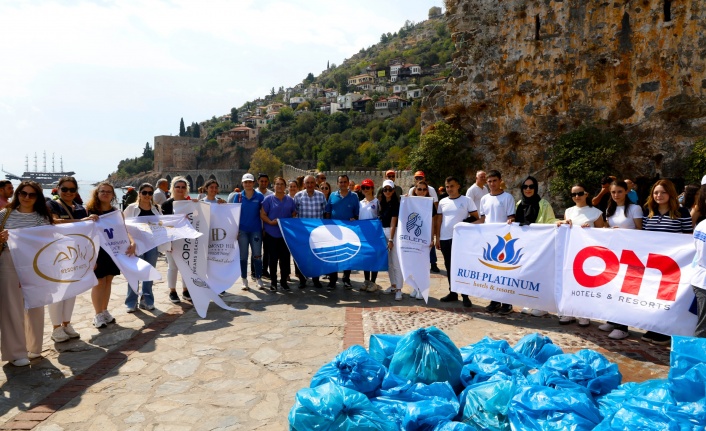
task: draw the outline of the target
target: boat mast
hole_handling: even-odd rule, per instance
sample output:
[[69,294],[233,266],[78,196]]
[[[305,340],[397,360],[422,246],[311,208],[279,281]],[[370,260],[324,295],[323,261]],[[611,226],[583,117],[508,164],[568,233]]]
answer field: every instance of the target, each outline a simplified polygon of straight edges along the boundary
[[56,172],[55,169],[55,155],[56,154],[52,153],[52,171],[53,173]]
[[28,160],[28,156],[26,153],[25,160],[25,172],[29,172],[29,165]]
[[43,172],[47,172],[46,161],[46,150],[44,150],[43,155]]
[[35,151],[34,156],[34,172],[37,172],[38,171],[37,162],[37,154]]

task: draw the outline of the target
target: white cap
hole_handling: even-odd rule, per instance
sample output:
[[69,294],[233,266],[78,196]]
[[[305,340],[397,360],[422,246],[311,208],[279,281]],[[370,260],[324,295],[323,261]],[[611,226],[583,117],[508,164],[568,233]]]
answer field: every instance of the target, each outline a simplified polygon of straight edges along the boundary
[[706,176],[705,174],[702,178],[701,183],[701,185],[706,185]]
[[390,187],[394,189],[395,187],[395,185],[393,181],[388,179],[388,180],[383,181],[383,187]]
[[251,173],[247,173],[243,175],[241,182],[249,181],[253,181],[254,183],[255,179],[254,177]]

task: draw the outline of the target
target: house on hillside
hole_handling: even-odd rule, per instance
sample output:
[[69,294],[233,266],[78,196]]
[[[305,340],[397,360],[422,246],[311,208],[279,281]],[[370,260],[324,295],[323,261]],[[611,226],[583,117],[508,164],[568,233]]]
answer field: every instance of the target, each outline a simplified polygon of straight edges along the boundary
[[266,124],[266,120],[261,116],[251,116],[244,119],[244,125],[258,129],[259,129],[265,126]]
[[339,105],[339,111],[346,111],[352,109],[352,105],[354,101],[361,99],[363,95],[359,93],[349,93],[342,96],[338,96],[337,101]]
[[300,96],[291,96],[289,100],[289,105],[292,109],[296,109],[299,105],[307,100],[304,97]]
[[233,144],[245,148],[253,148],[257,147],[258,129],[248,127],[243,124],[222,133],[216,137],[216,139],[219,145]]
[[325,98],[329,101],[334,101],[338,95],[338,91],[337,90],[332,88],[329,88],[324,90]]
[[397,96],[392,96],[388,98],[382,98],[375,102],[375,112],[374,114],[376,118],[385,118],[393,116],[399,115],[403,109],[410,105],[408,101]]
[[356,75],[348,78],[348,82],[347,80],[349,86],[358,86],[362,84],[373,84],[375,78],[371,75],[366,73],[367,74]]
[[365,106],[366,106],[368,102],[372,100],[369,96],[366,95],[360,99],[357,100],[352,103],[352,109],[359,112],[365,112]]

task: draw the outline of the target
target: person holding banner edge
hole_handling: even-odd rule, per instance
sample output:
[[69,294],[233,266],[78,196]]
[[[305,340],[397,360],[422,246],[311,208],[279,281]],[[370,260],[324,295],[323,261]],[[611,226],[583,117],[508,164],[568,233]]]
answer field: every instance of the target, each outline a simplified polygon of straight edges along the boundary
[[[432,235],[430,247],[430,255],[433,254],[434,258],[436,257],[436,249],[434,245],[434,236],[437,232],[435,227],[438,223],[439,216],[438,218],[437,206],[432,204],[432,213],[431,217],[432,223]],[[410,196],[431,197],[429,193],[429,186],[425,179],[420,181],[418,181]],[[410,293],[410,297],[420,300],[424,300],[422,293],[415,289]],[[437,273],[440,272],[435,259],[431,259],[430,258],[431,268],[431,272]]]
[[[339,220],[358,220],[359,212],[360,207],[358,198],[356,194],[349,191],[349,178],[346,174],[338,176],[338,181],[339,191],[331,193],[328,202],[326,206],[324,218]],[[343,274],[343,279],[344,289],[353,289],[350,278],[351,270],[345,270]],[[338,273],[331,273],[329,276],[328,290],[334,290],[338,278]]]
[[[96,314],[93,320],[94,327],[99,328],[105,327],[109,323],[115,322],[115,319],[108,310],[108,306],[111,293],[112,283],[114,276],[119,275],[120,271],[110,255],[101,247],[98,254],[94,271],[98,284],[92,288],[91,293],[92,303]],[[119,210],[115,207],[117,200],[113,186],[108,182],[101,182],[93,191],[86,205],[86,209],[89,214],[98,216]],[[135,251],[135,243],[128,233],[130,244],[126,253],[128,255],[133,255]]]
[[[126,218],[158,215],[162,215],[161,209],[153,201],[154,187],[148,183],[144,183],[139,186],[139,197],[137,202],[130,205],[122,212]],[[149,280],[142,282],[141,291],[142,295],[139,302],[139,308],[147,310],[154,310],[154,298],[152,290],[153,282]],[[137,293],[128,285],[125,303],[127,312],[132,313],[136,311],[138,299]],[[155,268],[158,256],[157,246],[137,256],[144,260]]]
[[15,190],[13,199],[4,209],[0,210],[0,334],[0,350],[3,361],[8,361],[19,367],[29,365],[30,359],[41,358],[44,322],[44,307],[38,307],[25,310],[21,287],[7,243],[10,229],[15,229],[48,225],[54,224],[54,220],[45,203],[41,186],[33,181],[22,181]]
[[391,285],[381,293],[386,294],[395,293],[395,300],[398,301],[402,300],[402,291],[403,279],[398,255],[394,245],[395,232],[397,228],[400,205],[400,199],[397,195],[394,182],[390,180],[384,180],[382,189],[377,198],[380,204],[379,216],[384,233],[387,238],[388,254],[388,272]]
[[[73,177],[67,176],[60,179],[58,184],[59,196],[59,200],[51,200],[47,202],[48,209],[54,218],[55,223],[71,223],[85,221],[91,221],[95,222],[98,218],[98,215],[89,215],[84,207],[75,201],[78,191],[77,180]],[[80,334],[76,332],[70,322],[75,304],[75,297],[50,304],[48,307],[51,321],[54,328],[51,337],[55,342],[63,342],[67,341],[71,338],[79,338]]]
[[243,291],[248,289],[247,269],[248,265],[248,251],[250,251],[252,264],[251,272],[259,288],[263,289],[262,274],[263,267],[262,256],[263,237],[262,232],[262,221],[260,217],[260,211],[264,197],[259,191],[255,189],[255,178],[251,173],[245,173],[242,178],[243,189],[240,193],[236,193],[233,197],[232,203],[240,203],[241,207],[240,222],[238,236],[240,255],[241,278],[243,285]]
[[[165,201],[161,206],[162,214],[166,215],[170,215],[174,214],[174,201],[190,200],[188,193],[190,186],[188,180],[181,176],[176,176],[172,181],[170,187],[170,198]],[[169,297],[170,301],[175,304],[180,303],[180,299],[176,291],[176,286],[178,270],[172,254],[170,253],[165,253],[168,265],[167,274],[167,285],[170,290]],[[191,301],[191,297],[182,277],[182,296],[184,300]]]
[[[363,194],[363,198],[359,203],[359,220],[379,219],[380,204],[379,200],[374,195],[374,184],[372,180],[367,178],[362,181],[360,186]],[[378,271],[364,271],[364,283],[360,290],[363,291],[374,292],[380,289],[376,282]]]
[[269,244],[270,259],[269,259],[270,281],[271,279],[270,288],[273,292],[277,290],[277,264],[279,261],[280,269],[280,284],[283,290],[290,291],[287,281],[290,271],[290,260],[291,256],[278,224],[279,218],[286,218],[297,217],[296,208],[294,200],[285,192],[287,184],[285,180],[281,177],[276,177],[274,181],[275,190],[274,194],[264,198],[260,212],[260,216],[264,224],[266,235],[265,239]]

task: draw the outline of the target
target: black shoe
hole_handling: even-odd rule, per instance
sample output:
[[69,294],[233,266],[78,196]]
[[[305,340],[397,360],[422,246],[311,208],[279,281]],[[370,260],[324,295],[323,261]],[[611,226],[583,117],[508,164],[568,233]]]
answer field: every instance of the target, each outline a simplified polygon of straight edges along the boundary
[[329,281],[328,286],[327,284],[327,289],[330,290],[334,290],[336,287],[336,282],[334,281]]
[[319,289],[324,287],[323,286],[322,283],[318,280],[314,280],[313,283],[315,288]]
[[263,270],[262,277],[263,278],[265,278],[270,279],[271,277],[269,273],[270,272],[264,271]]
[[463,306],[467,308],[472,308],[473,304],[469,297],[465,295],[463,295],[462,298]]
[[283,290],[289,291],[290,289],[290,288],[286,280],[285,281],[281,281],[280,284]]
[[270,285],[270,290],[273,291],[277,291],[277,284],[275,283]]
[[644,341],[649,342],[656,345],[669,345],[671,342],[671,337],[667,335],[662,334],[651,331],[648,331],[640,338]]
[[299,282],[299,288],[302,289],[306,288],[306,283],[307,285],[306,279],[300,279]]
[[453,302],[458,301],[458,294],[454,292],[452,292],[447,295],[441,298],[440,299],[441,302]]
[[348,279],[343,279],[343,281],[344,289],[349,290],[353,288],[350,280]]
[[440,273],[440,270],[437,264],[431,264],[431,269],[429,270],[433,273]]
[[501,307],[501,303],[500,303],[496,301],[491,301],[489,305],[485,307],[485,311],[492,313],[499,311]]
[[511,314],[513,311],[513,306],[510,304],[505,304],[501,306],[498,312],[498,314],[503,315]]
[[169,296],[170,301],[175,304],[177,304],[181,302],[177,293],[175,292],[177,291],[170,291]]
[[188,290],[186,289],[184,289],[182,293],[182,297],[184,300],[191,301],[192,299],[190,295]]

